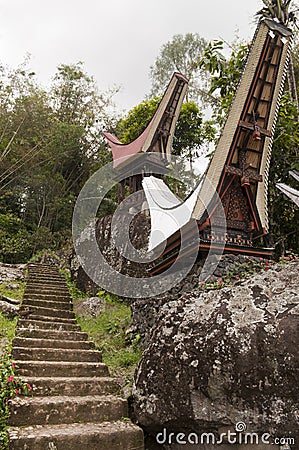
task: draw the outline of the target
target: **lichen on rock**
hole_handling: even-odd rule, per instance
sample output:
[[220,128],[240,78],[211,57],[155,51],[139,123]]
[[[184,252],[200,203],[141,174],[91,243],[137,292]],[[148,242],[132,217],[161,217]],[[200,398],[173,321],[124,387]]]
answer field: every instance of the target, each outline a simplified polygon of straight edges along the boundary
[[249,429],[259,433],[269,432],[274,435],[293,436],[297,434],[299,413],[298,392],[299,263],[294,261],[283,266],[277,265],[255,274],[234,286],[203,292],[199,288],[165,302],[157,313],[143,356],[136,373],[134,391],[134,400],[136,417],[145,430],[153,436],[164,427],[173,432],[188,431],[213,431],[217,433],[224,427],[233,427],[239,421],[246,423]]

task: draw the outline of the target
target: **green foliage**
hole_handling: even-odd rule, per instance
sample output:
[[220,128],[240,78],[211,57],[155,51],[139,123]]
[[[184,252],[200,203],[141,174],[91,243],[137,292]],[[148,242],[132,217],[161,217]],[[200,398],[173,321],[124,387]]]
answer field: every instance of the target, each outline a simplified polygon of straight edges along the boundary
[[172,39],[162,46],[159,55],[154,64],[150,69],[150,75],[152,82],[152,87],[151,96],[157,95],[161,95],[165,89],[174,71],[179,72],[185,76],[189,81],[189,86],[187,94],[187,101],[191,100],[198,101],[199,96],[204,101],[204,91],[207,75],[206,71],[197,65],[197,60],[202,54],[206,46],[206,41],[197,33],[188,33],[184,35],[178,34],[173,36]]
[[[210,120],[204,123],[202,113],[195,102],[192,101],[183,103],[174,134],[173,145],[173,154],[188,159],[191,165],[194,160],[202,150],[202,146],[207,143],[213,141],[216,132]],[[124,144],[130,142],[138,137],[146,127],[152,118],[158,106],[161,99],[160,97],[155,97],[150,100],[145,100],[128,112],[127,117],[121,120],[118,125],[118,134]]]
[[16,196],[14,192],[9,189],[6,189],[1,195],[1,190],[0,193],[0,214],[15,214],[17,218],[18,217],[20,216],[21,212],[21,204],[20,199]]
[[242,43],[236,42],[232,44],[230,57],[226,59],[222,52],[224,47],[224,42],[219,40],[208,43],[207,47],[199,61],[199,66],[210,72],[212,76],[208,93],[210,96],[210,104],[214,111],[214,115],[216,122],[222,125],[227,115],[236,91],[248,53],[248,46]]
[[91,340],[95,342],[97,348],[103,352],[103,360],[115,373],[124,373],[132,377],[136,365],[139,361],[141,357],[141,350],[138,344],[138,337],[131,338],[129,328],[131,320],[131,312],[130,307],[123,303],[115,296],[104,291],[100,291],[97,295],[105,301],[105,308],[97,317],[93,318],[77,317],[82,330],[88,333]]
[[[10,352],[12,341],[15,335],[15,331],[17,322],[17,317],[11,320],[7,318],[0,313],[0,341],[2,346],[0,360],[0,447],[4,450],[8,450],[9,446],[8,442],[7,425],[7,420],[9,416],[9,412],[8,403],[10,399],[20,394],[27,394],[31,390],[31,386],[15,377],[15,364],[11,361]],[[19,284],[19,289],[13,291],[13,297],[20,300],[22,299],[25,283],[19,280],[14,281]],[[7,287],[8,283],[0,283],[0,298],[2,293],[2,295],[11,296],[11,291]]]
[[[260,10],[257,14],[258,17],[267,17],[273,19],[277,19],[281,23],[285,25],[292,23],[296,23],[297,19],[296,14],[298,10],[296,2],[289,0],[263,0],[265,7]],[[294,6],[294,8],[290,8]]]
[[[10,350],[12,340],[14,338],[17,320],[17,316],[13,319],[9,319],[0,312],[0,342],[5,342]],[[18,288],[12,290],[9,286],[10,282],[4,282],[0,283],[0,299],[2,295],[8,297],[12,297],[17,300],[22,300],[24,292],[26,282],[21,280],[14,280],[13,284],[17,284]]]
[[[6,342],[10,349],[10,346],[15,334],[15,330],[17,321],[17,317],[11,320],[6,317],[0,312],[0,341]],[[6,292],[5,287],[3,288],[1,284],[1,293],[6,296]]]
[[13,235],[5,235],[1,230],[1,252],[0,257],[2,261],[7,263],[11,263],[26,262],[30,254],[31,247],[29,239],[29,234],[21,231]]
[[132,141],[138,137],[146,127],[152,118],[161,100],[161,96],[156,96],[150,100],[144,100],[138,105],[132,108],[128,113],[126,117],[120,120],[118,124],[117,131],[118,135],[123,143],[128,143]]
[[13,263],[11,264],[26,262],[31,258],[32,254],[43,248],[57,248],[63,243],[68,236],[68,233],[56,232],[51,232],[49,228],[41,226],[39,227],[26,227],[25,223],[19,218],[9,212],[8,214],[0,214],[0,240],[1,244],[0,251],[0,261],[6,263]]
[[1,294],[8,297],[12,297],[17,300],[22,300],[24,292],[26,282],[18,280],[15,280],[13,284],[17,284],[19,286],[18,289],[13,289],[13,290],[8,287],[7,287],[11,283],[7,282],[0,283],[0,297],[1,295]]
[[270,236],[270,245],[276,247],[276,255],[285,254],[285,250],[293,248],[295,252],[299,252],[299,212],[298,207],[281,193],[276,186],[276,182],[282,182],[296,187],[295,182],[289,175],[289,170],[298,168],[299,162],[299,132],[298,113],[297,108],[290,100],[288,91],[286,92],[281,101],[279,116],[275,132],[269,178],[270,182],[269,187],[269,204]]
[[273,155],[275,162],[275,173],[273,173],[273,177],[278,181],[287,174],[289,169],[297,169],[299,162],[299,132],[298,111],[296,105],[291,100],[288,92],[285,92],[281,99],[280,105],[279,116],[275,131]]
[[28,70],[25,63],[20,69],[10,70],[0,67],[0,215],[0,237],[1,243],[0,260],[13,263],[25,261],[41,248],[54,248],[70,235],[72,213],[76,198],[86,180],[97,168],[108,161],[111,156],[107,150],[102,134],[103,129],[111,127],[114,120],[108,109],[115,91],[100,93],[93,79],[85,73],[82,63],[59,66],[52,85],[47,91],[41,88],[35,79],[34,74]]
[[[12,341],[15,335],[15,331],[18,318],[9,319],[0,312],[0,346],[6,345],[10,350]],[[19,280],[15,280],[14,284],[18,284],[20,288],[12,290],[7,287],[10,283],[6,282],[0,283],[0,300],[2,295],[8,297],[12,297],[17,300],[22,300],[25,287],[25,282]],[[0,348],[0,355],[3,350],[3,348]]]
[[199,156],[200,150],[204,143],[212,142],[215,137],[215,129],[210,121],[203,122],[203,115],[199,109],[195,102],[190,101],[183,104],[181,110],[174,135],[173,144],[174,154],[177,155],[186,156],[189,160]]
[[31,249],[31,242],[30,235],[23,225],[21,220],[17,217],[10,213],[6,214],[0,214],[0,240],[1,244],[0,251],[0,261],[10,263],[23,262],[27,261],[30,255]]
[[87,294],[83,292],[77,288],[75,283],[71,280],[71,275],[69,271],[64,270],[60,272],[62,273],[62,274],[65,278],[65,282],[66,280],[67,287],[71,295],[74,302],[75,302],[80,299],[88,298],[88,294]]
[[9,400],[13,399],[18,395],[26,395],[33,389],[29,383],[24,382],[15,376],[15,363],[11,361],[10,355],[7,351],[0,357],[0,443],[1,449],[5,450],[9,450],[9,444],[7,432],[7,420],[9,416]]

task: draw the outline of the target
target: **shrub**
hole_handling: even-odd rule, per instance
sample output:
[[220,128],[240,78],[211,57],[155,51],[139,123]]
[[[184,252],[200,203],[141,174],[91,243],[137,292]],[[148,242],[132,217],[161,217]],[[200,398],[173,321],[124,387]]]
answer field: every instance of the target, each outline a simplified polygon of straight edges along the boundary
[[28,394],[32,389],[31,385],[24,382],[15,376],[15,363],[11,361],[10,355],[7,351],[1,356],[0,363],[0,448],[5,450],[9,448],[9,443],[7,431],[7,420],[9,416],[9,401],[18,395],[24,394]]

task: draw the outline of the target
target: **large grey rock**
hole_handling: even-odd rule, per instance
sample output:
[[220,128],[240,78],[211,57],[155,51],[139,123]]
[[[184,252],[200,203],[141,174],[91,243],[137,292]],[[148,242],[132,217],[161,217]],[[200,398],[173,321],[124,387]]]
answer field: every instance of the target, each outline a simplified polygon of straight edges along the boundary
[[18,304],[12,303],[13,302],[8,302],[3,299],[4,298],[0,296],[0,312],[5,316],[10,319],[14,318],[18,313],[19,312],[19,308]]
[[[135,375],[134,396],[135,413],[139,422],[150,435],[154,436],[165,427],[170,432],[220,432],[229,428],[234,430],[235,424],[241,421],[247,425],[247,430],[259,433],[270,433],[277,436],[293,436],[297,435],[299,414],[298,393],[299,263],[294,261],[284,266],[277,265],[270,269],[254,275],[234,287],[204,292],[194,291],[164,304],[159,312],[146,349]],[[164,447],[174,449],[187,447],[183,445]]]
[[141,336],[141,344],[145,349],[149,342],[156,323],[159,319],[159,313],[163,305],[178,299],[184,294],[189,293],[193,293],[198,287],[200,279],[204,279],[207,283],[213,283],[221,278],[225,278],[228,273],[232,273],[236,276],[242,277],[242,272],[245,270],[244,265],[253,268],[257,261],[260,262],[260,258],[229,254],[221,255],[214,254],[210,256],[206,262],[204,259],[198,261],[193,267],[187,276],[179,283],[175,285],[175,279],[173,288],[168,292],[157,297],[140,299],[131,302],[132,316],[131,330],[133,334]]
[[105,310],[105,301],[99,297],[89,297],[91,298],[81,300],[76,302],[75,310],[78,315],[85,317],[95,317]]
[[[115,245],[112,236],[111,224],[112,220],[112,216],[107,216],[97,219],[95,232],[99,249],[105,260],[109,266],[117,271],[130,277],[137,277],[148,276],[145,265],[130,261],[122,255]],[[146,248],[147,244],[150,227],[150,219],[141,213],[131,219],[129,234],[131,242],[135,248],[140,249]],[[80,265],[76,263],[77,257],[72,264],[75,267],[71,271],[73,280],[75,281],[78,288],[83,291],[94,295],[99,290],[99,286],[88,276]],[[76,249],[80,251],[80,260],[85,260],[90,264],[91,257],[90,254],[90,246],[93,246],[94,226],[87,226],[76,242]],[[99,274],[99,279],[104,272],[104,277],[108,280],[110,275],[113,283],[114,274],[108,275],[104,266],[98,268]],[[125,215],[119,216],[119,233],[126,226],[127,220]]]
[[14,318],[18,313],[19,311],[19,307],[20,301],[0,294],[0,312],[5,316],[10,319]]
[[13,290],[18,290],[20,288],[20,284],[18,283],[9,283],[6,285],[6,289]]
[[25,278],[25,274],[26,264],[8,264],[0,263],[0,283],[5,282],[9,282],[17,280],[24,280]]

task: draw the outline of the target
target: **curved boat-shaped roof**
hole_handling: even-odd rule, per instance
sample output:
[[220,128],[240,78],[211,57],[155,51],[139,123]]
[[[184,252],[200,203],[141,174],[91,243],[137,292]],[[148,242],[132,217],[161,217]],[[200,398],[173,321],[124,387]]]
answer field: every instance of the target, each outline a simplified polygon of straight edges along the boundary
[[[230,188],[229,184],[235,183],[234,179],[240,177],[242,187],[246,193],[255,225],[255,230],[261,234],[267,232],[268,228],[267,200],[268,188],[268,176],[273,136],[277,118],[280,99],[282,94],[292,41],[292,33],[288,28],[269,19],[265,19],[259,23],[235,97],[219,141],[206,173],[207,183],[203,182],[201,193],[202,197],[213,199],[213,190],[217,192],[222,200]],[[199,220],[203,217],[206,207],[199,201],[195,209],[194,217]]]
[[186,92],[188,81],[181,73],[174,73],[153,117],[144,130],[135,140],[127,144],[122,144],[117,137],[110,133],[103,133],[107,140],[112,151],[114,167],[119,167],[125,164],[128,159],[133,155],[143,152],[150,152],[158,151],[165,155],[168,160],[171,152],[171,145],[176,124],[184,97]]

